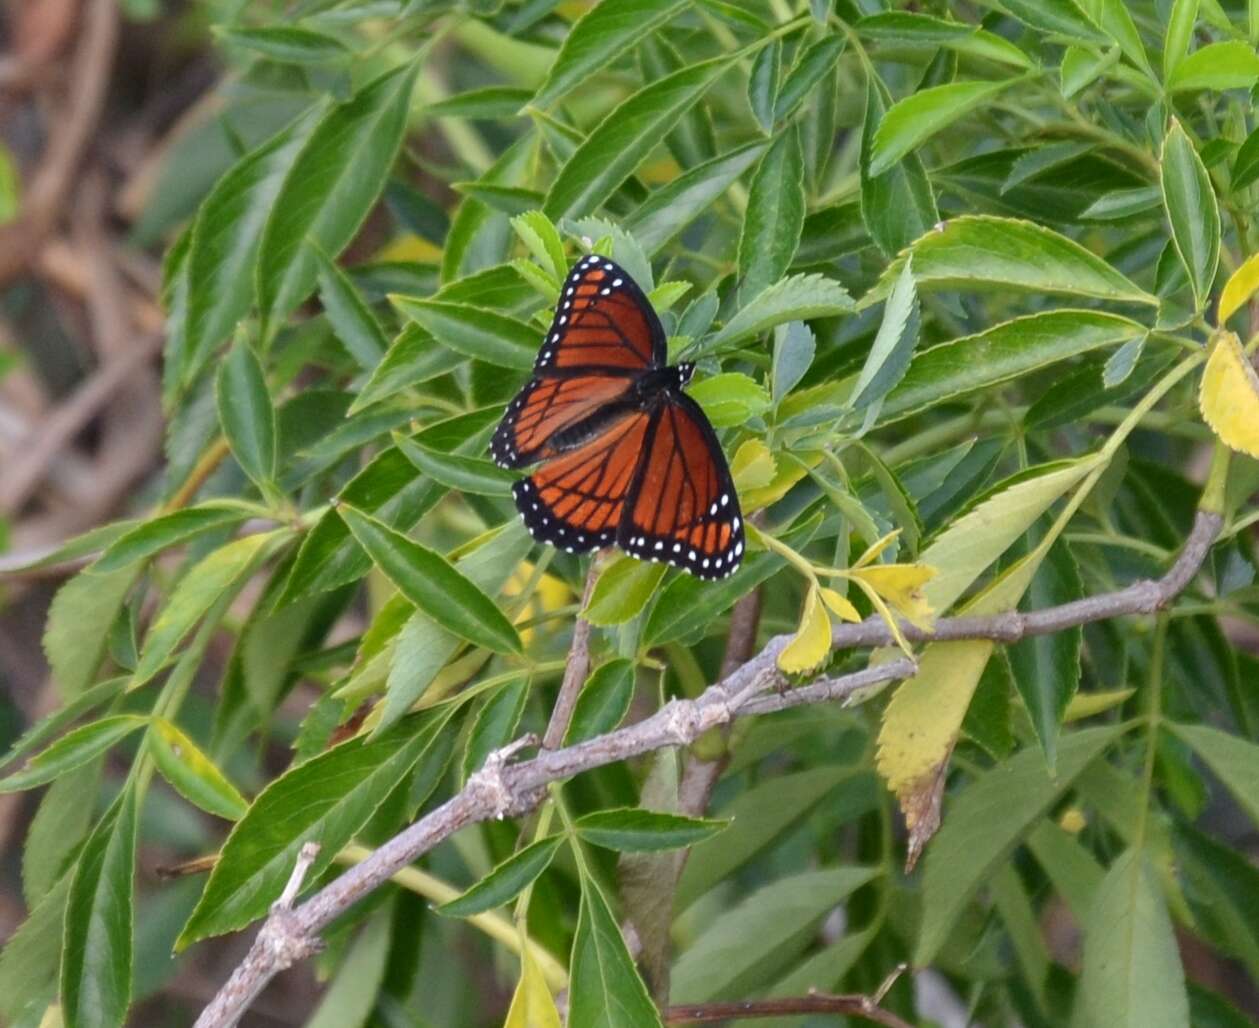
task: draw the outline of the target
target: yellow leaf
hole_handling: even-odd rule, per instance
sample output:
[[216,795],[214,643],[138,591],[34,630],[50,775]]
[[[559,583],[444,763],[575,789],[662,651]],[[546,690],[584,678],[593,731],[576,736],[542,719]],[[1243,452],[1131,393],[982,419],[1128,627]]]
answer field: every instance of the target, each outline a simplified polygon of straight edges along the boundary
[[861,568],[877,559],[900,535],[901,529],[898,528],[888,533],[870,545],[864,553],[853,564],[853,568]]
[[1243,351],[1237,336],[1232,332],[1218,334],[1202,378],[1199,399],[1202,416],[1220,439],[1231,449],[1259,458],[1259,377]]
[[1101,692],[1087,693],[1077,693],[1069,702],[1063,716],[1064,722],[1071,722],[1087,718],[1111,709],[1123,703],[1135,693],[1134,687]]
[[776,471],[769,483],[763,487],[750,489],[746,494],[740,489],[740,501],[745,512],[751,512],[770,505],[780,499],[798,482],[808,474],[808,470],[822,460],[820,452],[793,454],[793,461],[778,461]]
[[1246,303],[1259,287],[1259,253],[1248,258],[1231,276],[1222,291],[1218,305],[1217,324],[1222,327],[1225,323],[1242,305]]
[[853,569],[850,573],[853,578],[859,578],[872,588],[903,616],[917,627],[926,628],[931,625],[933,612],[924,595],[922,586],[936,574],[935,568],[919,564],[882,564]]
[[522,953],[522,969],[521,976],[504,1024],[504,1028],[562,1028],[561,1020],[553,998],[544,978],[531,953],[530,948],[525,946]]
[[905,803],[925,782],[932,781],[940,765],[947,760],[980,677],[994,647],[990,640],[969,640],[960,642],[934,643],[925,649],[919,663],[918,673],[899,687],[888,702],[879,736],[877,768],[891,790]]
[[854,605],[846,598],[833,589],[822,586],[819,591],[823,601],[830,611],[842,620],[853,622],[858,622],[862,620],[860,613]]
[[818,588],[814,586],[808,591],[798,632],[778,656],[778,667],[788,674],[797,674],[812,671],[819,667],[828,656],[831,645],[831,624],[825,608],[820,600]]
[[731,463],[731,470],[737,490],[741,495],[751,490],[765,487],[773,480],[777,467],[775,459],[764,442],[758,439],[749,439],[739,446]]

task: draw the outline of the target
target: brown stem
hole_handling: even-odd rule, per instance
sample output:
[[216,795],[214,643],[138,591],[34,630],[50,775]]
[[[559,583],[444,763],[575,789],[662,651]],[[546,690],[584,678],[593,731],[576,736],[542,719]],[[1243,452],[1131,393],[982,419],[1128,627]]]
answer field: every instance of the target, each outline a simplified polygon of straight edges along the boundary
[[829,1013],[855,1017],[892,1028],[913,1028],[906,1021],[879,1006],[869,997],[861,995],[835,995],[811,994],[806,996],[776,999],[671,1006],[664,1011],[664,1019],[667,1024],[695,1024],[775,1016],[803,1016],[813,1014]]
[[[554,750],[560,747],[568,730],[579,694],[589,672],[590,664],[589,644],[591,624],[580,616],[575,621],[572,639],[562,681],[542,743],[543,749]],[[581,604],[582,611],[589,604],[598,575],[599,560],[597,554],[590,565],[586,579]]]

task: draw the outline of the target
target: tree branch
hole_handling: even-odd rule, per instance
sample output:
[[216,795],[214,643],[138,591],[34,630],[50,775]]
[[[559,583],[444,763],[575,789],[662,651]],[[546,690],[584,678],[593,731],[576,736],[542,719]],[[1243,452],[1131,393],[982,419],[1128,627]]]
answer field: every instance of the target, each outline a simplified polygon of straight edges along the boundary
[[[560,747],[567,732],[582,686],[590,669],[589,641],[591,624],[579,615],[575,621],[572,639],[561,684],[542,743],[544,749],[553,750]],[[588,606],[599,574],[597,570],[600,564],[596,554],[589,567],[581,602],[582,611]]]
[[[911,677],[917,666],[904,658],[793,689],[775,663],[789,636],[773,638],[760,653],[692,700],[673,700],[641,722],[565,748],[541,751],[534,758],[510,765],[502,751],[470,778],[462,791],[381,846],[366,860],[345,872],[296,909],[271,912],[246,957],[196,1023],[196,1028],[225,1028],[234,1024],[272,977],[317,948],[319,932],[352,905],[389,880],[392,875],[468,824],[527,813],[541,800],[547,785],[585,771],[670,746],[686,746],[705,731],[742,716],[849,697],[870,686]],[[1200,511],[1180,555],[1161,580],[1137,582],[1123,589],[1036,612],[940,619],[929,633],[905,625],[906,635],[917,641],[987,638],[1006,643],[1120,615],[1151,613],[1167,605],[1195,577],[1222,525],[1221,516]],[[833,634],[836,647],[881,646],[892,641],[886,625],[872,620],[836,628]]]

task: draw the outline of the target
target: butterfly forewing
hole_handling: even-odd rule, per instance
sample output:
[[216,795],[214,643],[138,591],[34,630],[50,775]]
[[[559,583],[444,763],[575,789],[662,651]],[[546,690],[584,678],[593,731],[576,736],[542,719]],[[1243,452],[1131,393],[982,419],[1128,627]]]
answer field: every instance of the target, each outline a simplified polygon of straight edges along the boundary
[[507,408],[491,442],[491,454],[502,467],[522,467],[557,454],[546,446],[554,435],[581,422],[606,405],[623,398],[634,384],[631,376],[596,373],[579,374],[575,372],[561,377],[532,378]]
[[723,578],[738,568],[745,546],[742,518],[731,475],[715,434],[699,406],[687,396],[678,395],[658,409],[617,542],[628,552],[643,559],[665,561],[703,578]]
[[554,319],[535,363],[534,372],[538,376],[549,370],[613,368],[636,372],[664,364],[666,357],[666,338],[658,317],[634,280],[615,263],[596,254],[579,261],[564,284]]

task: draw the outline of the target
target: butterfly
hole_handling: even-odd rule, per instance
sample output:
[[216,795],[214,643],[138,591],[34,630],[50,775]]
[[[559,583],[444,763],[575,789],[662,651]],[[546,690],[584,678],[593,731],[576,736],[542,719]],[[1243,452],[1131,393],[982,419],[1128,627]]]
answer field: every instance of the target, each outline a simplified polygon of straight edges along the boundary
[[489,446],[496,463],[507,468],[538,467],[512,487],[516,506],[533,537],[575,554],[614,544],[639,559],[667,562],[703,579],[724,578],[738,569],[745,547],[742,517],[729,468],[713,427],[699,405],[682,391],[694,374],[694,363],[667,365],[666,336],[655,310],[632,277],[608,258],[591,254],[577,263],[563,285],[552,323],[543,341],[529,381],[508,406]]

